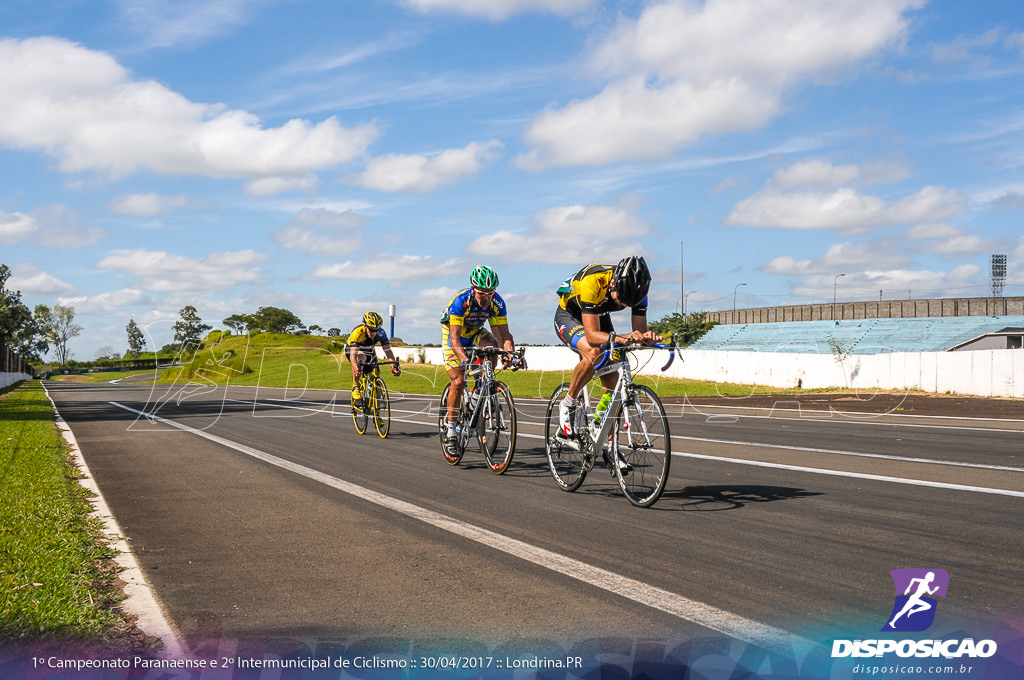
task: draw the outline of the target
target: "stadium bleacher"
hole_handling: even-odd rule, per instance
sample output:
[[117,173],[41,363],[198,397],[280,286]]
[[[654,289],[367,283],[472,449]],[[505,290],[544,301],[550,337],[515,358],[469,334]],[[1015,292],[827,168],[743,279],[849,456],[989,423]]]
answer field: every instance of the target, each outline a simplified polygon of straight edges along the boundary
[[717,325],[688,349],[805,353],[824,353],[875,354],[889,352],[931,352],[944,351],[980,336],[1010,327],[1024,327],[1024,316],[948,316],[944,317],[881,318]]

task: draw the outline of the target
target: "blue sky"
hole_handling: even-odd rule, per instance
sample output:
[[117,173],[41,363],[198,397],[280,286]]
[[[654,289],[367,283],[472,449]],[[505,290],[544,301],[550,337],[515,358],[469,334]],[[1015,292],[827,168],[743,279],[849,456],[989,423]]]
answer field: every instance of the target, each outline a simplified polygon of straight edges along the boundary
[[438,342],[440,310],[479,263],[497,269],[517,341],[554,343],[551,321],[556,285],[583,265],[643,253],[655,272],[650,314],[654,319],[680,310],[684,289],[686,311],[817,302],[988,295],[990,254],[1009,255],[1005,295],[1024,295],[1024,15],[1017,2],[893,0],[660,0],[179,0],[5,0],[0,7],[0,255],[27,304],[71,304],[84,332],[70,344],[74,359],[91,360],[102,347],[124,352],[129,318],[151,331],[151,346],[166,343],[181,307],[193,304],[210,324],[265,306],[288,307],[307,324],[350,330],[366,310],[397,305],[396,334],[409,342]]

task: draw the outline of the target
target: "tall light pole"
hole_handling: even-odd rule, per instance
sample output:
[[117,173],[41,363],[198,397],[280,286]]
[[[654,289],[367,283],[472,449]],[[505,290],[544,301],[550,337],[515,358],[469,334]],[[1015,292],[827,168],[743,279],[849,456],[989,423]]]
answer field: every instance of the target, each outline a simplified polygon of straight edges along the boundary
[[738,283],[734,288],[734,301],[733,310],[735,314],[736,308],[736,302],[738,287],[747,285],[747,283]]
[[841,273],[837,275],[836,276],[834,280],[834,292],[833,305],[837,304],[836,303],[836,298],[837,284],[838,278],[846,276],[846,274],[845,273]]

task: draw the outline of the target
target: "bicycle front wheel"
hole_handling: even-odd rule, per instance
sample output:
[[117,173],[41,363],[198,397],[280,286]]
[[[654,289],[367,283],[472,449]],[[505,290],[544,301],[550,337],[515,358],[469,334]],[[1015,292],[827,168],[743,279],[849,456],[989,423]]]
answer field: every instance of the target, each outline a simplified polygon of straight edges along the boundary
[[559,435],[559,404],[568,392],[569,383],[563,383],[554,392],[548,403],[545,421],[545,448],[551,473],[557,485],[565,491],[575,491],[583,482],[587,473],[586,458],[579,440],[566,440]]
[[640,385],[632,388],[615,421],[615,434],[612,441],[613,455],[627,465],[617,464],[613,466],[619,486],[632,504],[639,507],[650,507],[658,500],[667,482],[671,459],[669,423],[663,406],[657,395],[650,387]]
[[451,388],[451,384],[448,384],[441,395],[438,412],[438,432],[442,451],[446,461],[450,465],[457,465],[461,460],[465,451],[465,440],[462,436],[458,436],[456,444],[451,450],[446,446],[446,442],[448,427],[448,398]]
[[389,396],[386,385],[382,379],[378,378],[374,380],[372,400],[373,406],[372,410],[375,427],[380,438],[386,438],[388,434],[390,425],[390,407]]
[[478,441],[490,469],[495,474],[502,474],[508,467],[514,454],[516,442],[516,415],[513,401],[508,386],[501,382],[494,382],[490,394],[479,406]]
[[364,434],[367,428],[368,422],[368,415],[367,410],[369,407],[366,397],[366,392],[363,388],[363,381],[359,380],[359,394],[362,395],[362,404],[358,407],[354,402],[351,406],[352,412],[352,416],[356,431],[360,434]]

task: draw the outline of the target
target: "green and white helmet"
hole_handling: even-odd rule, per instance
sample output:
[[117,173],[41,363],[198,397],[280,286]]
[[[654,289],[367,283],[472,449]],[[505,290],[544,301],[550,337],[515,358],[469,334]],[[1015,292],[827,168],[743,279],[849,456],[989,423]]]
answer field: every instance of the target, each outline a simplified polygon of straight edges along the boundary
[[470,284],[474,287],[486,290],[495,290],[500,282],[498,276],[494,270],[487,266],[482,265],[475,268],[472,272],[470,278]]

